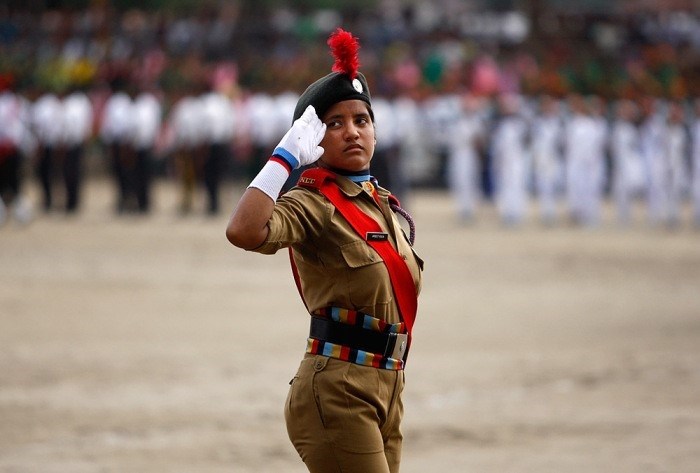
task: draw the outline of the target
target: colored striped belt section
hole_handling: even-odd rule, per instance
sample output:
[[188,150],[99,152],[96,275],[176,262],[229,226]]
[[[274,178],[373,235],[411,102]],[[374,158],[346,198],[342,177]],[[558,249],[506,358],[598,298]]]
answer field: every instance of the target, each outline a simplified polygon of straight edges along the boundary
[[314,314],[332,319],[333,321],[360,326],[366,329],[386,333],[406,333],[405,323],[402,322],[394,324],[390,324],[384,321],[366,314],[357,311],[334,307],[329,307],[320,309]]
[[[381,354],[373,353],[315,339],[308,338],[306,353],[326,356],[354,363],[360,365],[389,370],[404,370],[404,360],[385,357]],[[327,317],[337,322],[357,325],[366,329],[386,333],[406,333],[404,322],[391,324],[366,314],[351,310],[333,307],[319,309],[315,314],[323,317]]]

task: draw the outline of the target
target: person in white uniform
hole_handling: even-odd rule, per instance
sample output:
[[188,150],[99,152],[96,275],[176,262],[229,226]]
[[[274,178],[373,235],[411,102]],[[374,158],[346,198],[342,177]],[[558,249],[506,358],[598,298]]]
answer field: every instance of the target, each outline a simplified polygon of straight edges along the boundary
[[453,93],[444,93],[429,98],[422,104],[423,112],[423,122],[426,127],[426,137],[428,142],[429,150],[435,161],[434,175],[427,183],[434,186],[443,187],[447,186],[447,171],[449,150],[453,126],[458,120],[462,112],[459,94]]
[[135,164],[133,170],[133,176],[134,192],[137,204],[138,212],[147,213],[151,210],[151,191],[154,160],[153,154],[161,128],[162,120],[162,98],[159,92],[153,88],[149,87],[141,91],[133,101],[133,115],[134,123],[133,144],[135,152]]
[[690,146],[689,133],[685,123],[685,113],[682,103],[673,101],[669,105],[667,119],[667,128],[665,144],[666,150],[665,156],[666,158],[665,187],[667,195],[667,210],[665,222],[668,227],[677,227],[681,222],[681,213],[684,195],[688,185],[687,178],[691,172],[687,165],[690,152]]
[[700,228],[700,98],[694,100],[694,117],[692,123],[692,142],[691,171],[691,191],[693,224],[696,228]]
[[601,96],[593,95],[588,98],[591,114],[594,124],[594,128],[595,132],[591,146],[593,154],[593,163],[592,178],[590,182],[590,199],[588,200],[589,206],[586,213],[587,217],[586,222],[594,226],[599,224],[602,219],[602,210],[603,200],[608,179],[607,178],[608,158],[610,142],[610,126],[607,116],[607,103]]
[[135,160],[133,144],[134,131],[133,108],[132,98],[127,93],[124,88],[126,84],[120,79],[115,79],[112,85],[112,93],[105,103],[99,133],[102,142],[106,148],[111,161],[112,171],[117,188],[116,210],[119,214],[132,210],[131,193],[130,170]]
[[19,224],[27,224],[33,219],[33,210],[30,201],[23,192],[23,179],[22,164],[24,159],[32,153],[35,143],[30,130],[30,114],[31,104],[11,86],[4,89],[0,84],[0,225],[4,224],[11,215]]
[[[373,101],[373,108],[376,126],[375,133],[376,139],[375,152],[373,160],[372,171],[373,177],[378,180],[379,184],[383,187],[393,189],[399,189],[395,181],[398,180],[394,172],[400,172],[399,159],[399,130],[393,125],[397,122],[396,111],[393,106],[393,102],[383,97],[376,97]],[[402,194],[395,194],[400,201],[403,196]]]
[[193,210],[196,187],[198,178],[197,157],[205,155],[206,141],[205,117],[203,103],[193,89],[179,90],[179,96],[176,100],[168,118],[168,125],[172,133],[173,140],[171,144],[174,155],[177,175],[180,180],[182,192],[179,210],[182,215],[188,214]]
[[54,92],[45,92],[33,104],[31,110],[31,123],[38,145],[36,164],[36,171],[42,193],[42,207],[45,212],[52,211],[54,204],[54,191],[56,176],[56,169],[59,164],[64,121],[61,100]]
[[92,136],[93,128],[93,105],[86,93],[77,87],[62,99],[62,140],[64,148],[63,165],[63,175],[66,197],[65,208],[67,213],[73,213],[78,210],[80,202],[80,194],[83,178],[83,159],[87,143]]
[[560,181],[562,170],[563,126],[560,111],[560,105],[556,98],[548,95],[542,95],[539,101],[539,110],[533,121],[531,129],[531,144],[535,190],[538,202],[541,221],[545,224],[550,225],[557,222],[557,202],[558,192],[562,185]]
[[425,140],[423,136],[424,129],[421,125],[420,105],[413,97],[406,95],[401,95],[392,100],[396,119],[395,128],[398,134],[398,140],[396,168],[391,170],[394,181],[393,193],[398,197],[404,208],[410,209],[410,196],[411,172],[412,166],[424,160],[426,154],[425,145]]
[[482,114],[483,103],[476,97],[470,94],[462,98],[462,112],[451,131],[448,152],[447,175],[447,183],[456,207],[457,215],[460,222],[467,223],[473,222],[481,198],[480,185],[481,157],[486,139],[484,118]]
[[270,95],[262,91],[251,96],[246,102],[246,111],[251,149],[248,165],[248,173],[251,178],[255,176],[266,162],[269,157],[269,149],[274,146],[277,141],[280,137],[280,132],[278,124],[278,112],[274,98]]
[[498,105],[500,114],[493,134],[491,143],[492,161],[495,189],[495,202],[502,222],[509,226],[521,224],[524,219],[528,200],[527,182],[528,168],[527,145],[528,133],[526,121],[520,116],[521,98],[515,95],[504,95],[499,97]]
[[606,136],[605,122],[599,116],[595,116],[592,112],[591,104],[581,96],[575,94],[569,97],[570,115],[566,123],[565,140],[566,186],[567,199],[570,215],[573,223],[589,227],[599,225],[601,217],[602,194],[604,189],[604,180],[605,158],[604,151]]
[[201,97],[203,115],[206,125],[203,130],[205,137],[205,153],[202,168],[202,176],[207,197],[207,215],[217,215],[219,211],[219,203],[220,185],[225,167],[230,160],[235,122],[235,118],[233,104],[227,95],[212,88]]
[[612,126],[611,137],[612,179],[612,195],[616,210],[616,220],[621,225],[628,225],[632,217],[632,205],[635,197],[643,187],[643,172],[640,141],[641,142],[640,132],[637,124],[639,119],[639,111],[637,106],[633,101],[625,99],[616,103],[615,118]]
[[667,205],[666,201],[667,193],[665,189],[666,161],[665,154],[667,150],[665,145],[666,137],[666,131],[665,115],[659,111],[659,100],[654,97],[644,97],[641,102],[643,114],[643,120],[640,128],[642,156],[645,168],[647,208],[649,222],[653,225],[664,223]]

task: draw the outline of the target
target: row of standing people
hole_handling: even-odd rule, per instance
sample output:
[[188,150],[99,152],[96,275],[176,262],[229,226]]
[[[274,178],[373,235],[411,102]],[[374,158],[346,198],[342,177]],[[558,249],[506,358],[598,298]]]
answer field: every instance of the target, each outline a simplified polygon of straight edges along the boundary
[[41,208],[47,213],[58,209],[72,214],[79,211],[87,148],[96,142],[114,181],[116,191],[115,206],[117,213],[148,213],[152,207],[152,185],[155,171],[176,175],[182,190],[178,210],[185,214],[194,210],[198,187],[204,187],[206,214],[217,214],[220,208],[219,195],[222,181],[227,174],[253,176],[267,158],[271,144],[286,131],[298,96],[292,92],[274,96],[260,92],[235,101],[225,94],[211,89],[184,89],[166,98],[159,90],[137,89],[117,83],[108,95],[76,90],[59,93],[47,92],[28,97],[5,90],[0,95],[0,158],[0,217],[5,221],[10,207],[22,208],[22,222],[31,219],[31,206],[22,191],[24,160],[29,159],[41,190]]
[[11,209],[19,221],[29,221],[34,211],[28,204],[23,188],[26,167],[34,172],[41,191],[39,207],[46,213],[60,209],[71,215],[79,210],[83,196],[81,192],[84,180],[86,148],[94,137],[98,136],[105,150],[112,158],[111,166],[120,190],[117,207],[125,209],[127,197],[131,192],[138,192],[139,207],[146,211],[148,205],[147,186],[148,170],[146,166],[139,166],[142,150],[152,147],[160,126],[160,112],[158,100],[146,93],[139,94],[134,100],[124,94],[116,93],[110,97],[101,113],[92,98],[84,90],[75,89],[57,93],[38,93],[34,96],[25,96],[6,90],[0,94],[0,141],[6,151],[0,161],[0,203],[3,211],[0,215],[0,223],[6,219]]
[[[43,207],[46,212],[53,208],[53,190],[56,175],[50,171],[48,163],[63,163],[63,169],[70,163],[68,149],[77,148],[74,160],[79,161],[69,166],[76,169],[71,180],[64,171],[65,207],[66,212],[76,212],[78,204],[77,196],[82,176],[82,158],[86,144],[96,136],[106,158],[116,187],[115,209],[117,213],[148,213],[152,207],[152,184],[157,160],[166,155],[173,158],[172,163],[183,189],[179,210],[183,213],[192,211],[194,191],[198,182],[202,182],[206,188],[208,213],[215,214],[219,208],[218,192],[222,167],[225,161],[233,127],[228,99],[220,94],[210,92],[196,96],[182,95],[174,98],[173,105],[166,110],[163,96],[156,90],[143,89],[138,91],[118,87],[103,101],[91,100],[83,93],[76,92],[62,99],[54,94],[44,94],[31,107],[29,127],[35,134],[39,151],[37,168],[43,191]],[[71,116],[67,111],[72,96],[80,96],[81,109]],[[71,133],[76,135],[76,144],[70,147],[64,136]]]
[[[222,180],[228,175],[245,178],[254,176],[267,159],[271,146],[284,134],[299,95],[289,92],[276,95],[256,93],[234,101],[226,94],[210,89],[184,89],[167,98],[157,90],[137,89],[115,82],[112,92],[105,95],[80,90],[42,93],[33,98],[5,91],[0,95],[0,122],[10,124],[0,130],[0,206],[4,202],[16,209],[23,208],[21,221],[30,220],[31,207],[22,192],[23,160],[29,158],[41,190],[41,207],[45,213],[60,210],[70,214],[80,209],[87,147],[96,141],[113,178],[116,190],[115,209],[117,213],[148,213],[152,207],[152,187],[154,172],[169,171],[176,176],[181,186],[181,199],[177,209],[184,214],[193,211],[198,186],[204,187],[206,214],[217,214],[220,208],[219,197]],[[384,174],[388,180],[388,166],[381,166]],[[8,213],[1,213],[3,222]]]
[[688,200],[692,201],[694,225],[700,225],[700,101],[695,113],[690,113],[685,104],[674,102],[665,103],[649,98],[641,101],[621,100],[607,106],[600,98],[573,95],[562,101],[547,96],[528,102],[517,96],[501,96],[493,109],[475,97],[467,97],[456,111],[445,144],[447,179],[461,219],[469,221],[475,217],[477,208],[487,194],[481,178],[486,167],[490,178],[490,194],[504,223],[510,225],[520,224],[527,216],[529,202],[535,198],[539,217],[545,224],[554,224],[564,219],[583,226],[598,226],[602,221],[602,203],[608,194],[615,207],[615,220],[624,226],[632,221],[634,201],[644,201],[649,221],[654,225],[676,226],[682,223],[682,209]]
[[[383,186],[392,188],[399,199],[406,199],[411,181],[411,162],[419,169],[428,156],[442,156],[444,181],[452,191],[461,220],[472,220],[483,198],[492,195],[504,223],[519,224],[526,216],[527,205],[534,196],[543,222],[554,224],[562,217],[560,209],[564,202],[571,220],[582,225],[596,225],[601,221],[601,203],[608,190],[615,203],[620,223],[630,221],[632,204],[639,197],[646,198],[649,219],[654,223],[679,224],[681,206],[686,196],[692,196],[695,224],[700,224],[700,111],[691,114],[678,103],[661,104],[651,98],[640,103],[623,100],[607,106],[600,99],[572,96],[563,101],[548,97],[527,100],[518,96],[503,96],[494,101],[471,96],[441,95],[420,102],[404,96],[391,100],[379,97],[372,101],[377,123],[377,147],[371,170]],[[42,207],[47,212],[61,205],[68,213],[78,211],[86,145],[97,136],[110,165],[116,188],[115,208],[119,212],[148,213],[152,206],[151,189],[155,161],[168,156],[182,189],[179,211],[192,212],[197,186],[205,187],[206,213],[215,214],[219,212],[219,190],[223,176],[233,168],[240,175],[253,176],[267,158],[270,147],[285,133],[298,96],[292,92],[275,95],[258,93],[234,100],[214,90],[183,90],[179,95],[166,98],[157,90],[130,90],[118,86],[102,100],[77,89],[64,94],[45,93],[32,100],[5,90],[0,96],[0,121],[9,125],[0,127],[0,196],[7,204],[14,200],[17,217],[27,221],[30,207],[21,196],[21,156],[34,156],[36,174],[42,190]],[[62,181],[63,203],[57,204],[57,181]],[[7,212],[0,200],[0,218]]]

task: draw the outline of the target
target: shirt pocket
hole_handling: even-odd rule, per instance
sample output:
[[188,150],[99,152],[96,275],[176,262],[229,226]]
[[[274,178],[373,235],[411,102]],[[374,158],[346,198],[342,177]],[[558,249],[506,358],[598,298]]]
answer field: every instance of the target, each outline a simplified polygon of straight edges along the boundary
[[387,269],[381,257],[362,239],[342,246],[340,251],[347,266],[345,272],[344,285],[343,289],[356,310],[368,309],[374,315],[376,306],[388,304],[393,298],[391,285]]
[[341,253],[346,264],[351,268],[358,268],[382,262],[381,258],[376,252],[372,250],[366,242],[361,240],[358,240],[353,242],[346,244],[341,247]]

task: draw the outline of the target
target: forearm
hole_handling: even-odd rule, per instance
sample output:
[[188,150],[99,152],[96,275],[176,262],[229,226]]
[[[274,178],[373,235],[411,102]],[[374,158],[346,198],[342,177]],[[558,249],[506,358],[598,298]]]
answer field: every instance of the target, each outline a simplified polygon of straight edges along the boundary
[[265,165],[247,188],[233,212],[226,231],[227,238],[235,246],[249,250],[257,247],[264,242],[268,232],[267,223],[273,213],[275,202],[290,173],[290,169],[273,157]]
[[318,144],[324,136],[326,126],[317,117],[313,107],[309,106],[301,117],[297,119],[275,149],[274,154],[253,180],[241,198],[232,215],[226,230],[226,236],[233,245],[248,250],[256,248],[264,242],[268,234],[267,223],[272,215],[277,197],[293,169],[316,161],[324,151]]

